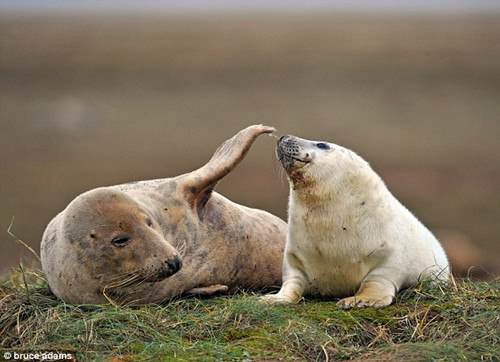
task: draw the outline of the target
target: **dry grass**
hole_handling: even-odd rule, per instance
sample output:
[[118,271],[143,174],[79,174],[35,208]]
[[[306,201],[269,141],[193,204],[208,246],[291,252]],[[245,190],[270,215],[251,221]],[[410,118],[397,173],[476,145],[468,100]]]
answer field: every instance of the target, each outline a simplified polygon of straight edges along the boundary
[[384,309],[341,310],[330,300],[306,300],[294,306],[270,306],[259,304],[257,295],[244,293],[231,297],[174,300],[164,305],[149,305],[141,308],[119,307],[108,305],[68,305],[59,301],[49,290],[40,273],[18,269],[2,282],[0,292],[0,347],[5,351],[59,351],[70,352],[79,360],[110,358],[129,360],[165,359],[240,360],[286,359],[291,360],[391,359],[432,360],[496,360],[500,358],[499,341],[500,329],[499,300],[500,284],[498,279],[488,283],[459,280],[445,288],[432,288],[425,283],[401,293],[394,304]]

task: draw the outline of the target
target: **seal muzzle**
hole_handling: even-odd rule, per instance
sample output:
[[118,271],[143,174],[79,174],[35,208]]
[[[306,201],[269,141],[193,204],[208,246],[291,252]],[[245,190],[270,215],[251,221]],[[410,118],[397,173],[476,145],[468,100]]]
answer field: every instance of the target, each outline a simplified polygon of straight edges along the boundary
[[304,163],[308,163],[300,158],[300,148],[298,140],[294,136],[290,135],[283,136],[277,141],[276,152],[277,157],[286,171],[289,172],[293,170],[295,161],[298,161]]

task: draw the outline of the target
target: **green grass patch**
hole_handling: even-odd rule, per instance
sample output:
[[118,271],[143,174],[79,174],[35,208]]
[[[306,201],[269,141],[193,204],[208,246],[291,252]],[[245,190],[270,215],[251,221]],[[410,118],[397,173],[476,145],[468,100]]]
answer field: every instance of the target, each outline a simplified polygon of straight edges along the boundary
[[303,360],[308,361],[354,359],[471,360],[498,360],[500,356],[498,344],[500,336],[499,295],[500,286],[499,279],[490,282],[456,281],[446,288],[434,288],[423,284],[399,294],[394,304],[384,309],[357,309],[346,311],[339,309],[333,301],[307,299],[296,305],[264,305],[259,302],[257,294],[241,293],[237,295],[207,299],[175,299],[163,305],[150,305],[139,307],[104,305],[68,305],[57,299],[50,291],[40,272],[18,269],[3,279],[0,285],[0,347],[3,352],[69,351],[78,360],[110,359],[133,360],[169,359],[190,360]]

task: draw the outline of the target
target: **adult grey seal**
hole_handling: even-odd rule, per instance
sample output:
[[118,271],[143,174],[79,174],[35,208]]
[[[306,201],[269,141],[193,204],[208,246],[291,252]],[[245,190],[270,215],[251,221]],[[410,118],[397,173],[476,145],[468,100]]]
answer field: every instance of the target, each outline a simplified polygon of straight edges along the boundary
[[444,250],[433,234],[391,194],[381,179],[362,158],[350,150],[331,143],[311,141],[288,135],[278,141],[276,152],[290,182],[288,231],[283,266],[283,285],[277,294],[264,296],[263,301],[297,303],[304,294],[338,297],[345,297],[338,302],[339,307],[383,307],[391,304],[397,292],[401,289],[415,284],[422,278],[445,281],[449,278],[449,266]]
[[139,304],[163,301],[182,294],[210,294],[218,292],[234,292],[240,289],[256,290],[281,284],[282,258],[286,232],[286,223],[270,213],[236,204],[213,191],[218,181],[229,173],[245,156],[255,139],[261,134],[274,132],[273,128],[255,124],[243,130],[222,144],[207,164],[196,171],[173,178],[139,182],[94,189],[77,197],[48,224],[41,242],[41,261],[50,288],[62,301],[77,304],[113,301]]

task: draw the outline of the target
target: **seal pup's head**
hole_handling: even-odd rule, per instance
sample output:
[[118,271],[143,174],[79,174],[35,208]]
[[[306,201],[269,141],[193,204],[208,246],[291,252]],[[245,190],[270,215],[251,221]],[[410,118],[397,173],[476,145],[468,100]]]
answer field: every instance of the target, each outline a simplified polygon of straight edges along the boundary
[[276,149],[276,154],[285,171],[293,189],[299,192],[305,190],[309,193],[320,192],[326,189],[344,186],[349,186],[356,187],[358,182],[364,183],[368,179],[372,177],[377,177],[366,161],[352,151],[341,146],[331,143],[323,141],[313,141],[304,139],[291,135],[285,135],[278,139]]

